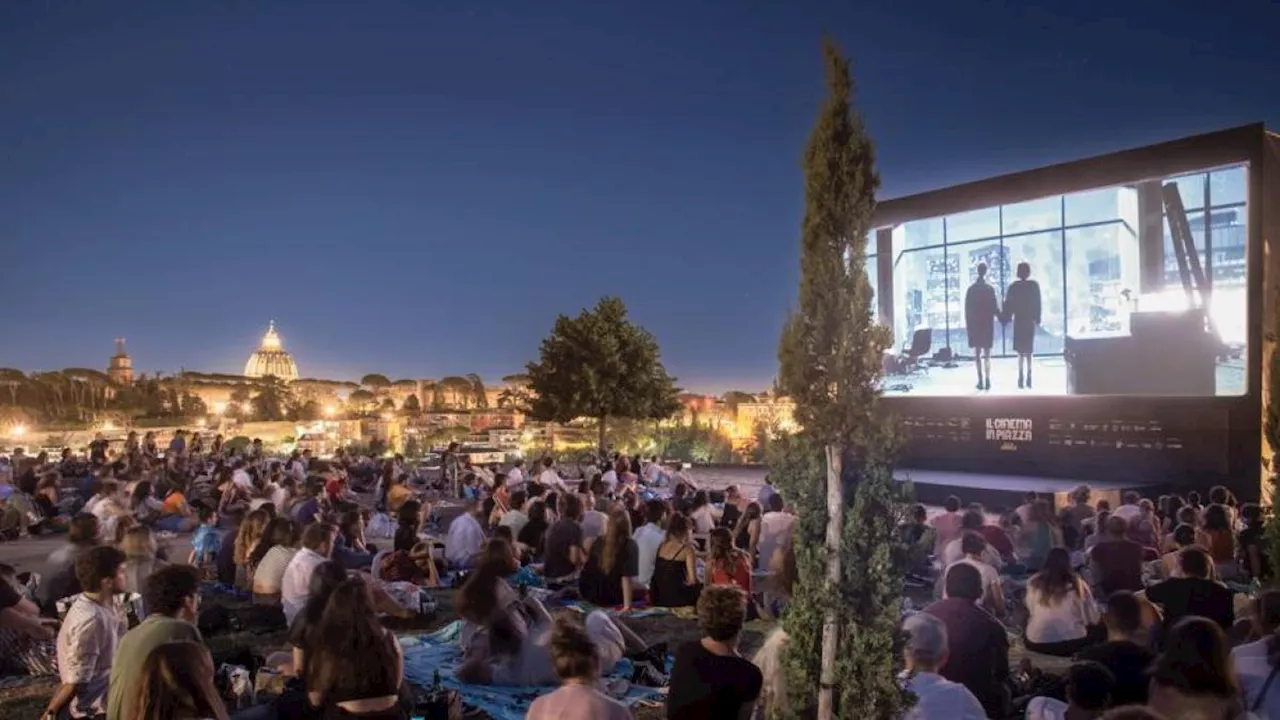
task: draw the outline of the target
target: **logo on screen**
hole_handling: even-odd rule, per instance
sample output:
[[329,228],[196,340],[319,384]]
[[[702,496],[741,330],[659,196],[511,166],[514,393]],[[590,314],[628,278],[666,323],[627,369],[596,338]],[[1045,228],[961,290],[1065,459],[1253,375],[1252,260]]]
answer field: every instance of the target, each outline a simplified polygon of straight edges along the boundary
[[1030,443],[1033,439],[1033,421],[1028,418],[989,418],[985,420],[986,440],[1001,443],[1001,450],[1017,450],[1017,443]]

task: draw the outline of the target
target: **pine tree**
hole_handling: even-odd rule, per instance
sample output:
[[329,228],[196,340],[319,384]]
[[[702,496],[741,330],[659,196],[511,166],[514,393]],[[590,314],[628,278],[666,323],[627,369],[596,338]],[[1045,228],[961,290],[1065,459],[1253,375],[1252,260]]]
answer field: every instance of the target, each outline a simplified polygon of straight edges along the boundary
[[891,461],[897,443],[894,429],[882,413],[879,402],[883,352],[892,344],[889,330],[875,323],[872,312],[872,291],[866,271],[865,239],[870,231],[879,181],[872,145],[860,116],[851,108],[852,86],[848,62],[830,42],[824,45],[828,91],[804,156],[806,208],[802,229],[799,303],[785,325],[780,343],[780,389],[795,401],[799,435],[778,440],[772,453],[771,474],[798,518],[794,538],[798,579],[783,625],[790,638],[786,655],[789,688],[817,688],[816,705],[801,691],[791,692],[794,716],[861,718],[897,718],[909,701],[896,679],[901,657],[899,630],[903,574],[896,527],[905,507],[904,491],[893,479]]

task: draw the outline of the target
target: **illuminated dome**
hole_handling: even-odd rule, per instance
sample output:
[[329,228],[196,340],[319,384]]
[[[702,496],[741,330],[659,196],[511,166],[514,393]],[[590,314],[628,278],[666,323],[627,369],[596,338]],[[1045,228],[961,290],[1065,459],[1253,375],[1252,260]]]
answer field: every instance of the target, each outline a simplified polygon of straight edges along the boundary
[[291,355],[283,349],[282,343],[272,321],[267,332],[263,337],[259,349],[252,354],[246,363],[244,375],[250,377],[259,377],[274,376],[287,382],[296,380],[298,376],[297,366]]

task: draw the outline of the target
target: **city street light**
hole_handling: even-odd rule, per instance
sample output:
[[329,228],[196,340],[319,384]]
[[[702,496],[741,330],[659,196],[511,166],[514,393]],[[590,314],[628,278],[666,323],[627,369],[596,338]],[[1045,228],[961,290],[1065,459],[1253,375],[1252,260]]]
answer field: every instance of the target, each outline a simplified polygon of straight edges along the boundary
[[20,437],[24,436],[26,430],[24,425],[20,423],[13,425],[12,432],[13,437]]
[[214,412],[219,415],[225,414],[227,407],[227,403],[223,402],[214,402]]
[[329,405],[324,408],[324,415],[327,417],[333,417],[336,411],[333,405]]
[[113,423],[109,421],[105,421],[102,426],[102,429],[107,432],[112,432],[115,428]]

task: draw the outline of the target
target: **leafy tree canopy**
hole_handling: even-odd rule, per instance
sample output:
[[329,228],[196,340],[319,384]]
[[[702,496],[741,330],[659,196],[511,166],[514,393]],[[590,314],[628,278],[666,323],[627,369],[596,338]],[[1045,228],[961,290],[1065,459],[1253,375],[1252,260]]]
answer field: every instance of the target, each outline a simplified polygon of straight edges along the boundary
[[585,310],[575,317],[560,316],[556,321],[551,334],[542,341],[539,361],[527,365],[531,392],[530,415],[537,420],[565,423],[580,417],[597,419],[600,445],[604,446],[607,418],[666,419],[679,409],[675,380],[662,365],[658,344],[652,334],[629,320],[624,302],[614,297],[605,297],[593,309]]
[[375,373],[366,375],[361,379],[361,385],[374,388],[386,388],[391,386],[391,381],[384,375]]

